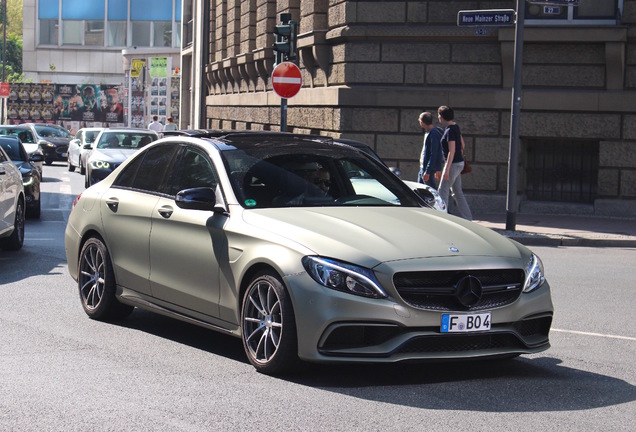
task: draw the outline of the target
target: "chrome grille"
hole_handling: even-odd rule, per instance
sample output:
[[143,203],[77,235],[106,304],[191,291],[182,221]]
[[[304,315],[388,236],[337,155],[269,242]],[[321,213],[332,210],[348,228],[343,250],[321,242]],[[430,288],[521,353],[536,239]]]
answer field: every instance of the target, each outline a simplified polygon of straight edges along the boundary
[[[409,305],[419,309],[439,311],[462,310],[476,311],[501,307],[513,303],[521,293],[526,272],[520,269],[495,269],[490,270],[435,271],[425,272],[404,272],[395,274],[393,280],[394,285],[401,298]],[[456,297],[456,285],[459,280],[468,275],[475,277],[481,282],[483,291],[480,300],[474,305],[468,308],[461,305]]]

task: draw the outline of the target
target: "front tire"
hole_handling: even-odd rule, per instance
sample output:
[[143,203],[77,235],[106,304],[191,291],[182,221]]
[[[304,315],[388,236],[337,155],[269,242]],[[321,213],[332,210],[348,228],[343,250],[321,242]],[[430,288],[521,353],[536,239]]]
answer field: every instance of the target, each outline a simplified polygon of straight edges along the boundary
[[101,239],[97,237],[92,237],[83,245],[79,259],[79,267],[78,286],[80,298],[85,312],[91,318],[98,320],[107,320],[125,317],[133,311],[134,307],[120,303],[116,298],[116,286],[114,273],[110,256],[107,248]]
[[0,246],[5,250],[16,251],[21,249],[23,245],[24,241],[25,212],[24,202],[21,200],[19,200],[16,206],[15,213],[14,230],[10,237],[4,239],[0,242]]
[[72,164],[70,156],[67,160],[67,165],[69,173],[70,172],[74,172],[75,170],[75,166]]
[[244,349],[250,362],[259,372],[271,375],[279,374],[283,371],[292,371],[299,361],[297,351],[297,336],[294,311],[287,293],[279,277],[271,272],[260,272],[252,279],[244,296],[241,311],[242,337]]

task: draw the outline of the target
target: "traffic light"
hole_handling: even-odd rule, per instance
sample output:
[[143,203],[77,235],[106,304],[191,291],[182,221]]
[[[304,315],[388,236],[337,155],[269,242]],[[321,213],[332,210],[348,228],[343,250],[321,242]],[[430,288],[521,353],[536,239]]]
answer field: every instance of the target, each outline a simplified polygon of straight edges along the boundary
[[273,46],[273,48],[276,52],[276,63],[279,64],[285,61],[293,61],[296,59],[297,43],[297,37],[298,23],[291,20],[291,14],[285,13],[280,15],[281,24],[275,25],[274,32],[276,35],[276,41]]

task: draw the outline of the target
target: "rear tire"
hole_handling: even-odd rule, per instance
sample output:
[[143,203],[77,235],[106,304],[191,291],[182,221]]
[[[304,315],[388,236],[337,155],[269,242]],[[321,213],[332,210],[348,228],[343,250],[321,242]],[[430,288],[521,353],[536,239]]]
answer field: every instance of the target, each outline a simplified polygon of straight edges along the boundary
[[133,306],[121,304],[116,298],[116,284],[110,256],[107,247],[99,237],[92,237],[83,245],[79,259],[78,290],[85,313],[91,318],[103,321],[127,317],[134,310]]
[[7,238],[0,241],[0,248],[11,251],[16,251],[21,249],[23,245],[24,239],[25,211],[24,202],[20,199],[17,204],[15,212],[14,229],[13,233]]
[[244,349],[251,364],[261,373],[273,375],[291,371],[299,364],[296,324],[292,304],[280,278],[272,272],[266,271],[256,274],[250,283],[243,299],[241,311],[242,335]]

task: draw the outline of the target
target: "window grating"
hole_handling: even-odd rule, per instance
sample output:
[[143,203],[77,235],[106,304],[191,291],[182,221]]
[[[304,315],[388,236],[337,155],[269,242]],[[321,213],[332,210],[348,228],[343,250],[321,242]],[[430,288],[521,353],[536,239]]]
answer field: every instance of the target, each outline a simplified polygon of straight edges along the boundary
[[524,140],[526,144],[526,195],[529,200],[586,203],[592,203],[597,195],[598,172],[599,162],[599,145],[598,141],[555,140]]

